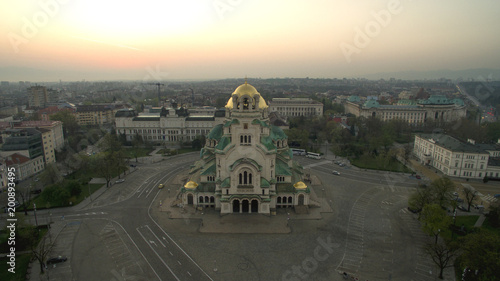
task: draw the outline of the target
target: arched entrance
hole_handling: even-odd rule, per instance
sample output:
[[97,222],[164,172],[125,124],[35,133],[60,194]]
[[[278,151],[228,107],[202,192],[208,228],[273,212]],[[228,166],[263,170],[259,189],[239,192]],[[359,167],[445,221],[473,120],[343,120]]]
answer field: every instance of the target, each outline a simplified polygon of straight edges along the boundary
[[189,205],[193,205],[193,196],[192,194],[188,194],[187,197],[187,204]]
[[259,205],[257,200],[252,200],[251,203],[251,213],[258,213],[258,209]]
[[242,205],[242,212],[244,213],[248,213],[249,211],[249,201],[247,200],[243,200]]
[[233,203],[233,213],[239,213],[240,211],[240,201],[238,200],[234,200]]
[[298,205],[300,206],[304,205],[304,195],[302,194],[300,194],[298,198]]

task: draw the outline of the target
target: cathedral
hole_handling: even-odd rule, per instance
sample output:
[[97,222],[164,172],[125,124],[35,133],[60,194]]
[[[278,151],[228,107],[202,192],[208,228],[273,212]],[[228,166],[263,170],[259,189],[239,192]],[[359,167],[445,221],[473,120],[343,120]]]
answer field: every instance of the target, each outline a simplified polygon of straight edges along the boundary
[[286,208],[309,205],[310,188],[302,181],[303,175],[303,167],[293,160],[293,155],[287,143],[287,137],[281,128],[269,124],[269,107],[258,91],[245,81],[232,94],[225,107],[226,111],[224,123],[214,126],[206,137],[206,142],[200,153],[200,159],[191,166],[187,182],[182,186],[180,195],[184,205],[191,205],[199,207],[216,208],[221,214],[236,213],[245,213],[274,214],[277,208]]

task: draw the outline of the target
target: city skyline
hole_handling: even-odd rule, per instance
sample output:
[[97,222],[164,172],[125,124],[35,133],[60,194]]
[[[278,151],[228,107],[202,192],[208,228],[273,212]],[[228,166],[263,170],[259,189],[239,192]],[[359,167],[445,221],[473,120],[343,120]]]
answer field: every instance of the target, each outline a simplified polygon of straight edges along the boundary
[[[494,28],[500,25],[500,19],[496,16],[500,3],[489,1],[442,1],[438,3],[405,0],[365,1],[354,3],[350,1],[315,1],[306,3],[299,1],[237,1],[233,0],[187,1],[144,1],[140,3],[48,0],[1,4],[3,33],[0,55],[0,80],[8,81],[109,80],[203,80],[242,77],[304,77],[321,78],[364,77],[379,73],[457,71],[467,69],[500,69],[500,38],[496,37]],[[489,79],[495,79],[496,71]]]

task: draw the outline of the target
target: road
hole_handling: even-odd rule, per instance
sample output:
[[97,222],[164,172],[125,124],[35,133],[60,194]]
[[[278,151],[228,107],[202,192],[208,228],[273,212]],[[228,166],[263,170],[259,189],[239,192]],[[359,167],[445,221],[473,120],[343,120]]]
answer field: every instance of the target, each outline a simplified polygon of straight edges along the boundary
[[[114,185],[83,208],[79,206],[55,210],[38,212],[38,221],[53,220],[63,227],[54,238],[58,242],[53,254],[69,256],[68,262],[49,269],[51,280],[286,280],[304,279],[292,271],[314,257],[319,241],[332,241],[333,254],[327,251],[327,255],[307,275],[315,280],[343,280],[338,271],[346,271],[363,280],[430,280],[430,273],[434,267],[420,250],[427,237],[421,232],[418,221],[406,209],[408,196],[420,181],[407,175],[383,172],[359,170],[352,167],[342,168],[328,160],[318,160],[301,157],[295,157],[305,168],[309,168],[318,179],[318,185],[312,186],[317,200],[330,207],[331,211],[322,214],[323,220],[302,219],[287,209],[278,209],[277,220],[290,218],[291,233],[285,235],[269,234],[240,234],[200,233],[193,217],[182,220],[162,220],[161,227],[150,212],[162,201],[176,193],[167,189],[177,174],[184,172],[200,156],[196,153],[154,164],[140,164],[137,170],[127,176],[124,183]],[[168,184],[164,189],[158,189],[158,183]],[[340,172],[340,176],[332,175],[334,169]],[[213,218],[219,218],[214,210]]]
[[[101,265],[93,269],[90,275],[88,271],[83,271],[72,261],[71,266],[79,270],[65,271],[60,276],[55,268],[51,271],[51,280],[68,280],[69,274],[75,280],[104,280],[108,277],[119,275],[125,280],[212,280],[182,248],[170,237],[168,233],[153,220],[150,214],[150,208],[158,194],[168,190],[158,189],[159,183],[166,183],[172,180],[179,172],[188,168],[196,158],[196,154],[186,157],[178,157],[175,163],[168,164],[162,163],[139,167],[137,171],[127,176],[124,183],[116,184],[107,190],[102,196],[95,200],[86,209],[67,208],[48,211],[44,210],[37,213],[38,221],[63,220],[67,222],[66,228],[79,227],[77,238],[85,241],[96,232],[101,233],[96,237],[100,240],[92,242],[102,244],[108,251],[96,252],[96,255],[108,255],[108,260],[101,261],[108,266]],[[82,256],[74,252],[84,252],[85,248],[80,249],[76,238],[73,252],[63,253],[66,249],[61,249],[62,254],[70,256],[78,260]],[[114,252],[128,252],[129,259],[125,260],[121,257],[114,256]],[[142,259],[141,263],[134,263],[135,259]],[[85,227],[93,229],[86,233]]]

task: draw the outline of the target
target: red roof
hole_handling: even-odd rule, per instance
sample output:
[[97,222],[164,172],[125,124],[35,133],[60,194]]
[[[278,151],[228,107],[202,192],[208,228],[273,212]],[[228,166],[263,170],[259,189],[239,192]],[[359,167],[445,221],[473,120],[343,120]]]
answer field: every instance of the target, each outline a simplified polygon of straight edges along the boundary
[[27,157],[17,153],[15,153],[6,157],[6,161],[5,162],[7,166],[11,166],[17,164],[21,164],[30,161],[30,158]]

